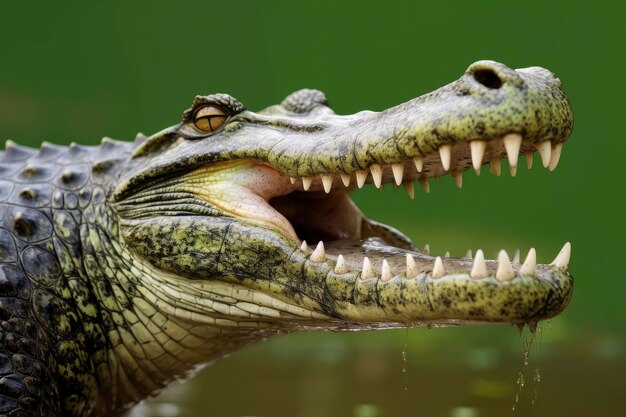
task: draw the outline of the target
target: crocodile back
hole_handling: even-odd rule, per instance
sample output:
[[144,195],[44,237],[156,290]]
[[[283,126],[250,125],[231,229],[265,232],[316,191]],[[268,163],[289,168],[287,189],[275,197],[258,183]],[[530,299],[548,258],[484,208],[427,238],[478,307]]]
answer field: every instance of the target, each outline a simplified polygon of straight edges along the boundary
[[102,147],[60,146],[45,144],[39,149],[26,148],[8,142],[5,151],[0,153],[0,415],[21,416],[90,416],[97,387],[95,375],[94,353],[104,350],[105,339],[93,294],[94,289],[84,271],[82,252],[86,217],[96,215],[94,201],[105,200],[103,187],[94,187],[92,175],[94,160],[103,159]]

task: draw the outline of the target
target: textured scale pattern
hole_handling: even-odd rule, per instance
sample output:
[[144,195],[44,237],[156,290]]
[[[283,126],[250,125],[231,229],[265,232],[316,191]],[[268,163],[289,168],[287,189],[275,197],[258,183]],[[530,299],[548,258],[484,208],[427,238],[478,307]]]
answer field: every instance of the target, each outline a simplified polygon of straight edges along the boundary
[[72,146],[68,148],[46,144],[37,150],[19,146],[9,142],[0,158],[0,415],[17,416],[79,416],[88,413],[95,395],[94,360],[106,350],[104,315],[100,313],[81,256],[95,211],[93,202],[104,201],[104,191],[97,183],[107,174],[102,170],[91,173],[91,166],[100,159],[106,159],[112,148],[121,147],[121,143],[106,141],[102,147]]

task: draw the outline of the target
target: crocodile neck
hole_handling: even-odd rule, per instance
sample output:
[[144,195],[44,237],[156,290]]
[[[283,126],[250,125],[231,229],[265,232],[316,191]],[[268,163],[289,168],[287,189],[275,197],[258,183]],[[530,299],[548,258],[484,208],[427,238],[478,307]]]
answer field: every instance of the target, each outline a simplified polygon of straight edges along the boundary
[[[119,234],[119,219],[105,197],[110,193],[120,167],[125,165],[124,159],[99,159],[104,153],[100,147],[81,148],[86,169],[91,171],[90,178],[72,192],[56,189],[52,194],[50,213],[56,225],[56,235],[52,240],[53,250],[61,265],[62,277],[53,295],[75,305],[66,310],[72,328],[67,331],[78,343],[60,343],[57,355],[74,357],[75,366],[60,363],[60,391],[74,393],[65,402],[65,408],[75,411],[71,414],[80,415],[91,406],[97,415],[117,415],[125,409],[160,390],[173,380],[183,378],[198,369],[254,341],[269,337],[278,331],[263,330],[263,323],[248,320],[240,322],[233,318],[234,305],[254,301],[248,298],[249,292],[237,291],[236,284],[215,282],[209,285],[181,281],[145,263],[124,244]],[[104,147],[117,147],[116,155],[123,155],[133,149],[131,144],[106,141]],[[63,165],[74,146],[58,156],[59,164]],[[66,168],[67,178],[78,173]]]
[[[15,296],[6,282],[18,282],[19,298],[30,299],[45,336],[39,336],[35,343],[40,353],[33,353],[34,363],[53,372],[45,379],[51,382],[48,397],[59,396],[60,404],[50,403],[45,406],[63,416],[78,416],[90,414],[114,416],[177,379],[253,341],[268,337],[272,334],[253,321],[239,322],[228,315],[234,303],[246,301],[246,293],[233,290],[234,284],[216,282],[208,286],[170,277],[145,263],[125,245],[119,234],[119,219],[107,200],[135,144],[105,140],[101,146],[93,147],[43,145],[39,150],[9,146],[3,164],[3,190],[14,189],[10,198],[0,203],[2,215],[0,230],[0,297]],[[2,298],[2,309],[11,303],[11,317],[3,317],[5,329],[14,331],[31,326],[29,307],[19,300]]]
[[[93,354],[97,381],[102,390],[96,407],[109,414],[123,409],[160,390],[173,380],[183,378],[191,372],[260,337],[252,334],[239,332],[234,322],[220,326],[209,323],[216,320],[204,315],[202,304],[221,303],[227,310],[228,304],[220,299],[220,295],[205,289],[202,293],[202,303],[186,302],[192,300],[197,301],[189,289],[183,290],[166,276],[142,263],[125,247],[103,230],[116,230],[114,212],[105,207],[94,223],[83,223],[80,228],[88,230],[88,244],[83,249],[84,272],[93,289],[104,333],[105,346],[97,347]],[[233,298],[221,297],[230,302]]]

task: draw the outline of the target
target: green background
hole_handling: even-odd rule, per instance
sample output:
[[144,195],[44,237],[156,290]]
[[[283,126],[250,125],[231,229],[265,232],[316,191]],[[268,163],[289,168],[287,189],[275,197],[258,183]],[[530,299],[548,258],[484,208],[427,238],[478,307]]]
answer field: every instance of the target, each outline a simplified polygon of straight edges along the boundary
[[[521,167],[517,176],[466,173],[462,190],[457,190],[450,177],[432,184],[429,196],[418,190],[413,202],[403,192],[360,190],[353,197],[368,216],[406,231],[420,247],[428,242],[435,254],[449,250],[458,257],[468,249],[482,248],[493,258],[499,249],[537,247],[539,262],[550,262],[566,240],[573,244],[571,271],[577,282],[570,307],[554,321],[542,347],[543,367],[555,370],[541,381],[536,415],[542,415],[551,407],[570,416],[592,409],[602,415],[619,415],[626,405],[615,393],[624,391],[626,313],[624,305],[626,292],[623,163],[626,147],[624,136],[624,10],[620,2],[525,1],[233,2],[202,1],[168,2],[3,2],[0,22],[0,138],[35,146],[41,142],[97,144],[102,136],[131,140],[138,131],[149,134],[177,122],[195,95],[227,91],[253,110],[277,103],[294,90],[305,87],[323,89],[337,113],[384,109],[456,80],[475,59],[494,59],[515,68],[536,65],[547,67],[559,76],[574,108],[575,128],[555,173],[542,169],[537,159],[531,172]],[[358,334],[296,334],[254,347],[208,370],[191,383],[168,392],[178,400],[138,412],[165,416],[183,403],[184,415],[203,415],[205,409],[221,415],[349,416],[413,415],[429,406],[430,415],[465,417],[507,414],[513,401],[522,342],[513,328],[492,327],[463,329],[411,330],[408,336],[408,360],[403,366],[399,358],[405,342],[404,331]],[[330,381],[342,374],[340,402],[324,402],[317,396],[300,401],[296,381],[313,372],[313,390],[329,386],[315,381],[321,368]],[[351,361],[375,351],[374,363],[392,357],[385,370],[395,387],[384,387],[382,375],[372,379],[361,389],[350,389],[365,381]],[[480,379],[509,387],[505,394],[489,383],[484,390],[471,388],[479,372],[501,372]],[[464,396],[434,395],[456,384]],[[205,403],[198,399],[220,389],[225,393]],[[365,398],[361,394],[369,389],[382,396]],[[555,387],[570,384],[573,390],[549,391]],[[407,367],[409,378],[404,384],[401,366]],[[492,365],[477,370],[473,365],[486,361]],[[435,380],[423,381],[430,368]],[[250,398],[245,406],[232,398]]]

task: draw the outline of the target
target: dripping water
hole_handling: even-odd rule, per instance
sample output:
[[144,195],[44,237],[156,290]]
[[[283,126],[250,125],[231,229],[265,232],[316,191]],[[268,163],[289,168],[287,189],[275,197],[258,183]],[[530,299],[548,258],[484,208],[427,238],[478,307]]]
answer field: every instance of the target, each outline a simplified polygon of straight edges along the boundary
[[534,394],[532,399],[531,404],[533,408],[538,398],[538,385],[541,381],[540,367],[541,359],[541,351],[543,332],[543,324],[539,324],[536,328],[537,333],[539,341],[536,345],[536,350],[535,355],[537,359],[533,372]]
[[408,344],[409,326],[407,325],[405,329],[405,333],[404,346],[402,352],[402,370],[404,386],[404,391],[408,393],[408,373],[407,369],[408,349]]
[[[542,340],[543,328],[535,323],[528,324],[528,332],[524,332],[524,325],[518,326],[520,330],[520,339],[523,339],[523,355],[522,359],[523,365],[518,373],[517,382],[518,388],[512,408],[515,411],[523,393],[526,382],[526,372],[529,366],[532,370],[533,396],[531,400],[531,406],[534,407],[538,397],[538,385],[541,380],[540,370],[539,366],[541,357],[540,353]],[[532,366],[528,365],[531,363],[531,355],[537,358]],[[539,340],[539,343],[534,343],[537,336]],[[536,349],[533,355],[533,344]]]

